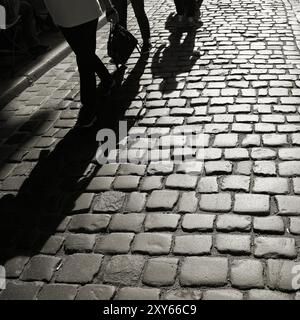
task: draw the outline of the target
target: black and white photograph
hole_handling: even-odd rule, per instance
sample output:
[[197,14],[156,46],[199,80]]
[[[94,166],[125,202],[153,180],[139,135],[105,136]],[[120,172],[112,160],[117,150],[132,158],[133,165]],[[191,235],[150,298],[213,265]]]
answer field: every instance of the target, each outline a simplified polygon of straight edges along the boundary
[[73,300],[75,309],[82,300],[97,301],[96,319],[104,319],[170,316],[200,318],[206,300],[300,300],[300,0],[0,0],[0,307],[4,306],[3,300]]

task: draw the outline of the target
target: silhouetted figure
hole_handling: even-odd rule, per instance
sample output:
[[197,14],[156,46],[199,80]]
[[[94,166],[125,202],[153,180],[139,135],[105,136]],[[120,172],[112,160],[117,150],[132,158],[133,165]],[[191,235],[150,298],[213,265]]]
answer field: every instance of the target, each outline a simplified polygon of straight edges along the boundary
[[[95,73],[99,76],[103,88],[108,95],[115,83],[112,77],[105,66],[96,54],[96,36],[98,21],[101,14],[100,6],[98,0],[45,0],[45,3],[54,21],[59,27],[65,38],[74,52],[76,56],[80,79],[80,87],[82,108],[79,113],[78,120],[76,126],[82,128],[92,126],[96,120],[97,112],[95,104],[96,100],[96,78]],[[109,0],[106,4],[108,9],[107,16],[117,16],[111,5]]]
[[11,23],[15,22],[19,15],[21,16],[22,30],[23,37],[26,44],[28,48],[28,50],[33,56],[37,56],[44,53],[49,50],[49,46],[41,44],[37,34],[36,23],[34,12],[34,8],[32,6],[28,1],[22,0],[23,1],[17,0],[0,0],[0,5],[4,6],[6,10],[6,20],[7,24],[11,24]]
[[[198,5],[200,7],[198,2],[200,2],[196,0],[174,0],[175,5],[179,24],[183,24],[185,16],[187,19],[187,25],[190,27],[200,27],[201,23],[195,19],[197,8]],[[201,4],[203,0],[200,0]]]
[[190,29],[180,28],[174,28],[174,13],[171,13],[166,21],[165,28],[171,32],[168,39],[168,44],[164,43],[160,45],[153,56],[151,69],[154,78],[164,79],[160,84],[160,90],[165,93],[170,93],[175,90],[176,90],[179,84],[176,79],[177,74],[186,72],[190,72],[197,61],[200,58],[201,54],[195,47],[196,31],[194,28]]
[[[147,53],[151,49],[150,34],[150,27],[148,18],[146,14],[145,9],[144,0],[131,0],[131,4],[133,8],[141,33],[143,41],[143,44],[141,49],[142,53]],[[119,22],[126,30],[127,28],[127,0],[112,0],[112,2],[119,15]]]

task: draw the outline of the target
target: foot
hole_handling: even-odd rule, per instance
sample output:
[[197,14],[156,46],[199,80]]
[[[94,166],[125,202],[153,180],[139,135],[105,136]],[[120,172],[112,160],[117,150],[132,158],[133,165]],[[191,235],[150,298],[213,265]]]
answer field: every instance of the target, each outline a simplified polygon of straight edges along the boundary
[[75,127],[76,128],[78,129],[83,128],[88,128],[92,126],[95,122],[97,118],[96,115],[95,108],[81,107]]
[[111,94],[112,89],[115,87],[116,83],[116,81],[112,78],[109,80],[101,81],[101,89],[103,96],[107,96]]
[[30,54],[36,57],[37,56],[41,55],[49,51],[50,50],[50,46],[46,45],[38,45],[34,46],[30,48],[29,49]]
[[152,45],[150,41],[145,41],[142,46],[141,51],[142,55],[143,54],[149,53],[152,47]]

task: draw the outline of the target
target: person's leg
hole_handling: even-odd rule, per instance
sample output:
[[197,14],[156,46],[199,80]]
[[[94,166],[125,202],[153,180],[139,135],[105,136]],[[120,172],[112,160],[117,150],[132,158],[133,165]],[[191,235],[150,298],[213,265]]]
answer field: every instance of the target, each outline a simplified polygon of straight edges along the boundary
[[196,0],[188,0],[187,5],[187,13],[186,13],[188,18],[194,18],[196,13]]
[[81,102],[84,107],[91,107],[95,104],[96,90],[96,78],[95,73],[94,66],[91,59],[91,54],[88,49],[85,45],[81,44],[81,42],[84,38],[86,41],[85,34],[85,27],[80,27],[66,28],[60,27],[61,30],[66,40],[74,52],[76,56],[77,63],[80,79],[80,90]]
[[81,102],[83,107],[79,124],[80,126],[87,127],[94,123],[96,111],[95,107],[96,97],[96,79],[95,72],[100,73],[103,78],[111,76],[100,59],[95,55],[96,45],[96,33],[98,20],[97,19],[90,22],[71,28],[66,28],[60,27],[61,30],[66,40],[74,52],[76,56],[80,78],[80,88]]
[[196,27],[197,28],[202,26],[203,24],[199,18],[199,15],[196,15],[197,9],[197,5],[196,0],[189,0],[188,6],[187,9],[187,18],[188,26],[192,27]]
[[19,12],[21,16],[22,20],[23,27],[22,30],[25,41],[28,47],[31,54],[35,56],[42,54],[49,50],[49,46],[40,44],[40,42],[38,38],[36,27],[36,22],[34,14],[34,11],[31,5],[26,1],[21,1],[20,4],[20,10]]
[[103,63],[99,57],[95,54],[96,49],[97,35],[97,30],[98,20],[92,22],[87,25],[87,38],[88,42],[87,46],[89,47],[90,45],[90,51],[94,53],[94,71],[98,76],[101,80],[103,82],[110,82],[112,81],[112,77]]
[[39,45],[39,40],[37,36],[37,29],[36,31],[34,12],[33,8],[28,2],[24,1],[20,1],[20,14],[22,18],[24,39],[29,47],[33,47],[37,45]]
[[185,11],[184,4],[184,0],[174,0],[174,1],[176,8],[177,15],[182,16],[184,15]]
[[119,24],[126,29],[127,29],[127,0],[111,0],[111,1],[113,5],[117,11],[119,16]]
[[145,11],[144,0],[131,0],[131,3],[136,17],[138,22],[142,37],[144,43],[149,43],[150,39],[150,27],[148,18]]

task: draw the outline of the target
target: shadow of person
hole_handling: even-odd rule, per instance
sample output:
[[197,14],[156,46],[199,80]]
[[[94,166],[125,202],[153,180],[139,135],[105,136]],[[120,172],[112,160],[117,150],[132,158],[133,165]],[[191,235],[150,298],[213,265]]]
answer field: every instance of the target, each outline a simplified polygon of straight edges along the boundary
[[[112,92],[108,107],[99,109],[98,117],[100,120],[105,122],[108,118],[110,123],[118,121],[122,118],[132,103],[132,102],[137,100],[142,102],[143,98],[141,91],[140,79],[143,74],[149,59],[149,53],[142,55],[138,60],[132,69],[128,73],[126,67],[122,67],[116,70],[114,74],[114,78],[117,84],[114,90]],[[98,94],[101,94],[101,88],[99,88]]]
[[[129,99],[136,97],[140,91],[139,81],[147,62],[143,56],[123,81],[124,70],[119,70],[115,76],[119,84],[110,97],[103,97],[100,92],[98,97],[100,120],[92,129],[72,130],[58,143],[53,151],[45,151],[40,154],[39,161],[21,187],[17,194],[7,194],[0,199],[0,265],[16,256],[23,256],[30,257],[40,252],[46,241],[60,230],[59,226],[63,223],[67,216],[90,212],[90,206],[85,206],[85,202],[77,204],[81,196],[88,195],[87,186],[96,175],[101,166],[95,161],[96,151],[99,146],[96,140],[97,132],[102,128],[112,129],[118,134],[118,123],[130,103]],[[125,101],[113,98],[114,96],[127,97]]]
[[160,91],[168,93],[173,91],[178,88],[177,76],[183,73],[190,72],[197,61],[200,58],[201,52],[195,49],[195,41],[197,33],[197,29],[183,26],[181,27],[176,24],[174,14],[170,13],[165,24],[165,29],[169,30],[170,34],[168,40],[168,44],[164,43],[159,46],[153,57],[151,68],[154,79],[158,78],[162,80],[160,84]]
[[[86,186],[94,175],[92,161],[97,148],[97,144],[95,139],[96,131],[94,128],[83,133],[76,130],[71,130],[58,144],[52,152],[43,151],[41,154],[38,162],[15,196],[11,195],[4,196],[0,201],[1,215],[2,240],[0,246],[2,254],[2,258],[7,259],[15,255],[15,251],[20,252],[32,250],[33,245],[40,241],[40,237],[45,239],[45,233],[54,234],[57,227],[67,214],[72,214],[72,208]],[[91,172],[86,172],[90,168]],[[40,242],[39,246],[44,245]]]

